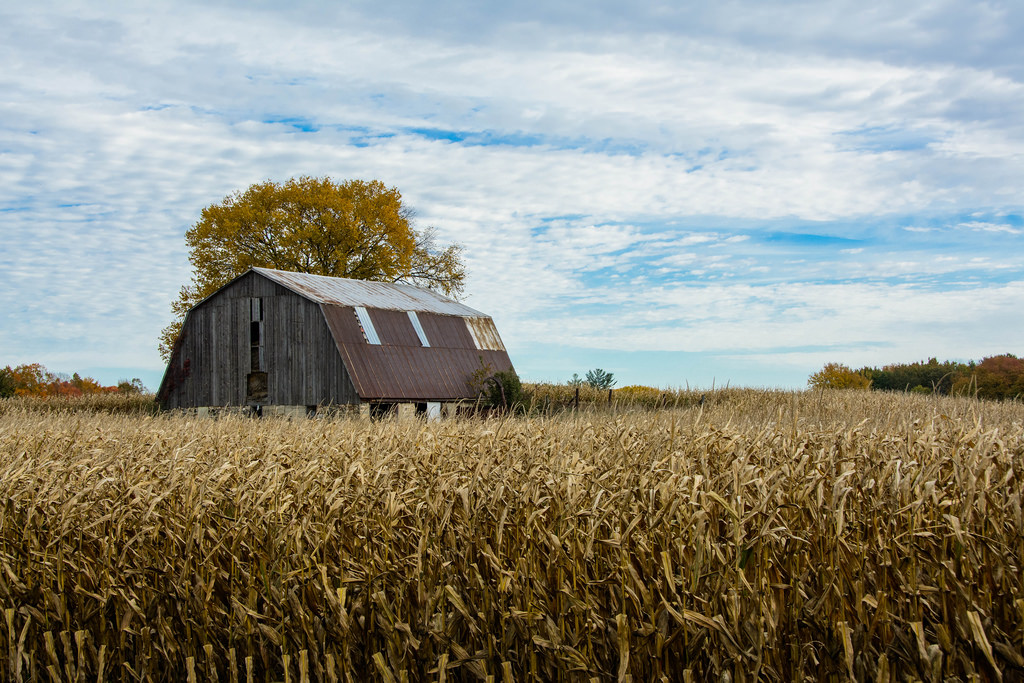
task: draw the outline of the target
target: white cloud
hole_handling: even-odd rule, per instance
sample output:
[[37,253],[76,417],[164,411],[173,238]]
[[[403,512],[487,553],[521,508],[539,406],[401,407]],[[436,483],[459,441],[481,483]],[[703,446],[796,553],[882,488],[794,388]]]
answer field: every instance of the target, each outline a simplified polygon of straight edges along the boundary
[[[866,348],[879,360],[895,348],[920,354],[971,357],[978,345],[976,329],[999,325],[985,340],[985,345],[1012,347],[1024,332],[1024,321],[1005,315],[1024,292],[1024,281],[1001,286],[973,286],[940,291],[905,286],[865,285],[807,285],[793,284],[761,287],[737,286],[678,287],[650,290],[614,313],[598,313],[553,319],[532,329],[529,334],[579,347],[660,351],[774,353],[797,347],[821,347]],[[943,314],[951,309],[959,312],[955,320]]]
[[[1020,271],[1021,247],[1005,239],[1021,234],[1019,189],[1024,176],[1024,106],[1017,10],[946,1],[912,12],[889,5],[841,2],[800,5],[728,2],[725,7],[623,7],[578,3],[490,8],[440,6],[382,13],[376,4],[289,9],[264,6],[32,4],[6,9],[0,28],[0,202],[5,250],[0,256],[0,348],[27,361],[50,339],[54,358],[95,365],[112,354],[156,368],[155,335],[167,320],[169,302],[189,275],[182,235],[204,206],[259,180],[305,174],[378,178],[399,187],[424,224],[465,245],[472,305],[495,313],[504,336],[519,344],[541,335],[608,348],[701,349],[837,343],[894,344],[908,318],[891,317],[887,326],[851,325],[818,297],[825,291],[870,321],[905,297],[939,325],[952,309],[935,306],[922,282],[951,294],[1000,292]],[[762,234],[815,222],[865,234],[873,259],[844,259],[866,247],[765,244]],[[974,243],[956,242],[955,230],[899,224],[904,216],[973,233]],[[983,281],[967,287],[942,280],[967,273]],[[1009,326],[979,319],[989,337]],[[858,308],[862,296],[878,308]]]
[[1019,235],[1024,234],[1024,229],[1018,228],[1005,224],[996,224],[976,221],[959,224],[957,227],[975,231],[995,233],[1003,233],[1013,235]]

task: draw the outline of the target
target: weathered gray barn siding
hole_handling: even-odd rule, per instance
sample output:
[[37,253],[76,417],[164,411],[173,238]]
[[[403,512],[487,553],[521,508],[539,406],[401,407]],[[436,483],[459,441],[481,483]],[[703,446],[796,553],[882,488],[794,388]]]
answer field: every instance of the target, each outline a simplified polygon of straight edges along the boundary
[[338,352],[319,305],[288,291],[282,296],[266,297],[264,328],[270,404],[283,405],[322,405],[332,403],[358,403],[359,399]]
[[250,299],[263,299],[263,344],[268,397],[257,402],[263,405],[316,405],[358,402],[358,398],[321,311],[320,306],[251,271],[192,309],[184,322],[182,338],[175,349],[158,396],[166,408],[246,405],[246,378],[250,370]]

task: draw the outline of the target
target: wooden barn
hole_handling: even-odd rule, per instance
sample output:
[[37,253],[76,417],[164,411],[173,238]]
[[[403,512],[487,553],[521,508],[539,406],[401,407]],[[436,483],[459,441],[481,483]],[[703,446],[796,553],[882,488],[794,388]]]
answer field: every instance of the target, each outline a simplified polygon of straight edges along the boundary
[[262,414],[308,414],[327,407],[344,407],[371,414],[390,412],[439,414],[445,406],[477,398],[473,382],[491,373],[513,369],[511,362],[490,316],[427,289],[407,285],[328,277],[254,267],[196,305],[188,312],[156,397],[165,409],[185,408],[203,411],[215,408],[248,407]]

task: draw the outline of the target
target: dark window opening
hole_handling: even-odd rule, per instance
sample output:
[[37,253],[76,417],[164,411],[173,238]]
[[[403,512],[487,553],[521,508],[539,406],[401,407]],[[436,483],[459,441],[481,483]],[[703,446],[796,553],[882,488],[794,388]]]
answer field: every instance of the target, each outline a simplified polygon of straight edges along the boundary
[[427,412],[427,403],[416,403],[416,415],[425,415]]
[[264,317],[263,302],[262,298],[250,298],[250,372],[255,373],[266,373],[263,327],[263,321]]
[[378,420],[396,416],[397,414],[397,404],[393,403],[370,403],[370,418]]
[[246,377],[246,402],[250,403],[266,401],[269,397],[268,380],[265,363],[263,325],[263,299],[254,297],[249,299],[250,303],[250,332],[249,336],[250,362],[250,371]]

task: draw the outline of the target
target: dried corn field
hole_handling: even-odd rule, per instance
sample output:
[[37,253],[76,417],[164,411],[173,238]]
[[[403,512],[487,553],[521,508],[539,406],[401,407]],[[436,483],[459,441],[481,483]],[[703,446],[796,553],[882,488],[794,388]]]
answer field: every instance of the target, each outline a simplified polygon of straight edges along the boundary
[[532,419],[386,422],[217,419],[40,411],[14,404],[0,412],[0,609],[0,678],[7,680],[565,681],[740,680],[1021,680],[1024,669],[1022,474],[1024,467],[1024,406],[868,393],[793,393],[731,390],[708,395],[706,403],[656,412],[582,413]]

